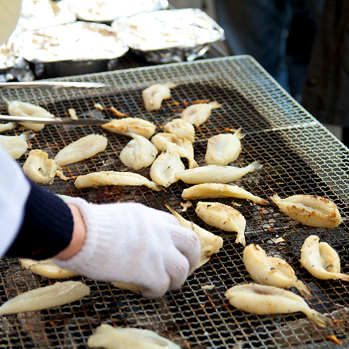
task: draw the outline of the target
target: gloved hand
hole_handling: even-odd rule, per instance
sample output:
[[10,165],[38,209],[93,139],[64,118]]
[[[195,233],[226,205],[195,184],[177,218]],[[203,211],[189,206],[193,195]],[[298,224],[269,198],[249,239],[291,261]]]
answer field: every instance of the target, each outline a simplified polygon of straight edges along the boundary
[[55,263],[62,268],[77,272],[93,279],[107,281],[115,281],[140,285],[143,297],[160,297],[168,290],[178,289],[185,281],[190,270],[198,266],[201,252],[200,244],[194,232],[181,226],[176,218],[168,213],[150,208],[140,204],[132,203],[102,204],[91,204],[80,198],[73,198],[66,201],[67,204],[74,205],[78,207],[85,223],[87,234],[83,247],[76,255],[67,260],[54,259]]

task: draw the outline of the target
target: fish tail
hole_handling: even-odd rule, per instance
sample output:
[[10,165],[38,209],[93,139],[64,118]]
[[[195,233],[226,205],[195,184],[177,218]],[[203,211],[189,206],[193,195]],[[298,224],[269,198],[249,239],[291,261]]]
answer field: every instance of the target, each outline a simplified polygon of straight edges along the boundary
[[27,140],[31,139],[35,137],[35,133],[31,130],[26,130],[28,131],[23,132],[20,136],[26,140]]
[[254,162],[248,165],[248,167],[250,170],[250,172],[257,170],[263,167],[262,166],[259,162],[260,161],[254,161]]
[[197,163],[194,159],[188,159],[189,163],[189,167],[190,169],[194,168],[199,167]]
[[309,287],[301,281],[299,280],[298,279],[294,285],[301,294],[306,298],[312,298],[313,296],[313,295]]
[[210,102],[209,105],[211,108],[211,109],[215,109],[220,107],[223,105],[215,101],[212,102]]
[[327,317],[324,315],[312,309],[306,313],[306,314],[308,318],[314,321],[318,326],[323,327],[332,326],[333,324],[332,320]]
[[339,279],[347,281],[349,281],[349,275],[341,273],[333,273],[333,275],[335,279]]
[[240,243],[244,246],[246,246],[245,236],[244,233],[240,234],[239,232],[236,238],[235,243]]
[[239,127],[234,134],[234,137],[235,135],[238,139],[242,139],[245,135],[241,134],[242,127]]
[[269,201],[265,199],[259,197],[255,199],[254,198],[254,202],[260,205],[268,205],[269,203]]

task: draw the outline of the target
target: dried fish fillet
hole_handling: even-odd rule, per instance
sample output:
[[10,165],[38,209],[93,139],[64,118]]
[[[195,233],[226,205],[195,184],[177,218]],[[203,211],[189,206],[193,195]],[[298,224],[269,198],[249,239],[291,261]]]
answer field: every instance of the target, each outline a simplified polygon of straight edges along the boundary
[[150,166],[154,161],[158,153],[157,148],[146,138],[142,136],[134,134],[130,134],[133,138],[120,153],[119,157],[123,164],[136,170]]
[[113,286],[114,286],[120,289],[128,290],[134,292],[141,292],[141,286],[139,285],[125,283],[119,282],[111,282]]
[[182,119],[173,119],[172,121],[164,125],[164,128],[165,132],[170,133],[176,134],[187,139],[192,143],[194,142],[195,138],[195,131],[194,126],[190,123]]
[[185,200],[192,200],[206,198],[227,198],[232,197],[242,199],[247,199],[252,201],[257,204],[266,205],[270,202],[262,198],[258,197],[247,191],[235,185],[229,185],[218,183],[205,183],[203,184],[198,184],[184,190],[181,197]]
[[208,103],[196,104],[188,107],[183,111],[180,118],[198,127],[202,124],[208,119],[211,114],[211,110],[221,107],[221,106],[222,105],[215,101]]
[[167,150],[177,152],[180,157],[187,158],[189,163],[189,167],[190,169],[194,168],[198,166],[194,158],[194,151],[192,143],[185,138],[175,134],[167,133],[159,133],[152,137],[151,142],[161,151]]
[[57,279],[69,278],[78,275],[77,273],[68,270],[62,269],[58,266],[50,259],[38,261],[30,259],[19,259],[21,263],[22,267],[31,270],[35,274],[43,276],[48,278]]
[[195,212],[205,223],[214,227],[221,229],[225,231],[238,232],[235,242],[240,243],[245,247],[245,235],[244,235],[246,224],[246,220],[242,214],[232,207],[220,203],[206,202],[198,202]]
[[240,139],[241,135],[241,127],[233,134],[221,134],[211,137],[208,141],[205,159],[207,165],[219,165],[224,166],[236,160],[241,152],[242,151]]
[[91,173],[86,175],[78,176],[75,182],[75,186],[80,189],[89,187],[93,187],[114,185],[118,185],[139,186],[144,185],[156,191],[162,190],[155,183],[149,180],[145,177],[135,173],[127,172],[105,171]]
[[199,239],[201,247],[201,253],[200,266],[204,264],[208,261],[210,256],[215,253],[218,253],[223,244],[223,239],[202,228],[194,223],[189,221],[185,219],[174,210],[169,205],[165,204],[165,205],[169,210],[178,220],[181,225],[185,227],[194,231],[197,235]]
[[81,161],[90,158],[100,152],[104,151],[107,146],[107,138],[101,135],[93,134],[81,138],[77,141],[73,142],[58,152],[54,159],[59,166],[63,166]]
[[184,170],[185,167],[179,156],[177,152],[175,152],[168,150],[164,150],[156,159],[152,165],[150,169],[150,176],[153,181],[157,184],[167,188],[172,184],[178,181],[176,177],[176,173]]
[[349,281],[349,275],[344,274],[340,272],[340,260],[338,255],[336,251],[328,244],[324,242],[319,243],[319,237],[311,234],[304,242],[301,251],[301,257],[300,261],[302,266],[311,274],[315,277],[321,279],[325,280],[334,279],[340,279],[344,280]]
[[130,349],[134,348],[141,349],[180,349],[180,347],[169,340],[160,336],[152,331],[140,329],[128,328],[116,328],[106,324],[103,324],[98,327],[93,335],[89,337],[87,344],[90,348],[102,347],[108,349]]
[[229,303],[238,309],[260,315],[269,314],[275,314],[279,313],[284,314],[297,312],[301,311],[311,320],[321,327],[332,326],[332,321],[318,312],[310,308],[306,302],[300,297],[289,291],[277,287],[254,284],[249,284],[234,286],[227,290],[226,294],[225,294],[229,301]]
[[0,125],[0,133],[10,130],[14,129],[15,128],[17,124],[14,122],[7,122],[9,123],[1,124]]
[[89,295],[90,291],[89,287],[80,282],[74,281],[67,281],[63,282],[58,282],[53,285],[48,286],[32,290],[19,295],[4,303],[0,308],[0,315],[10,314],[31,311],[41,310],[50,308],[73,302],[87,295]]
[[245,248],[243,254],[243,262],[252,279],[261,284],[285,288],[292,286],[295,286],[304,296],[309,297],[312,295],[310,290],[304,283],[297,279],[293,269],[287,262],[280,258],[270,257],[267,256],[265,251],[258,245],[251,244]]
[[231,166],[227,166],[209,165],[187,170],[177,173],[177,178],[188,184],[213,183],[228,183],[237,180],[245,175],[250,172],[252,172],[262,167],[257,160],[251,164],[247,166],[242,168]]
[[[33,117],[50,118],[54,118],[54,115],[50,113],[45,109],[39,106],[34,105],[26,102],[16,101],[7,102],[8,107],[8,111],[11,116],[18,116]],[[32,123],[28,122],[22,122],[18,124],[20,124],[23,126],[36,132],[40,131],[44,128],[45,124]]]
[[48,159],[48,155],[47,153],[37,149],[38,150],[30,150],[28,157],[23,166],[23,170],[27,177],[34,182],[39,183],[48,184],[52,184],[53,180],[56,175],[60,176],[63,179],[67,179],[63,174],[61,169],[56,163],[54,159]]
[[159,110],[163,101],[163,100],[168,99],[171,97],[171,93],[170,89],[176,86],[176,84],[171,83],[168,83],[164,84],[155,84],[150,86],[144,90],[143,89],[142,96],[146,111],[150,111]]
[[0,135],[0,144],[9,154],[13,159],[17,159],[21,157],[26,151],[28,147],[27,140],[31,138],[32,138],[33,134],[31,131],[27,131],[18,136],[6,136]]
[[120,134],[125,135],[129,135],[131,132],[135,134],[140,135],[148,139],[153,136],[154,132],[155,132],[156,126],[152,123],[143,119],[137,118],[128,117],[128,118],[119,119],[115,119],[101,126],[101,127],[110,131],[111,132]]
[[313,195],[297,195],[291,196],[285,199],[282,199],[276,194],[270,198],[278,207],[283,212],[295,220],[305,225],[315,227],[332,228],[337,227],[342,221],[341,217],[336,204],[329,199]]

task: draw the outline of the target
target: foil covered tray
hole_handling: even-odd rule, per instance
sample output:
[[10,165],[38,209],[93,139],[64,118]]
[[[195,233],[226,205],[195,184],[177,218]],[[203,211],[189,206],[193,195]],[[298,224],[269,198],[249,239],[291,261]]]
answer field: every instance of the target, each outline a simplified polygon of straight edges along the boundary
[[22,10],[21,15],[16,28],[12,36],[16,36],[24,31],[31,30],[35,30],[46,27],[51,26],[58,25],[75,22],[76,18],[75,14],[72,12],[64,1],[57,2],[49,0],[22,0]]
[[82,74],[112,69],[113,63],[117,58],[122,56],[128,51],[128,47],[121,41],[114,30],[109,26],[103,24],[80,22],[75,22],[62,25],[49,27],[33,31],[27,31],[17,36],[15,40],[15,47],[25,59],[35,65],[35,72],[37,77],[41,77],[40,74],[44,72],[44,77],[64,76]]
[[134,0],[130,1],[118,0],[64,0],[63,2],[68,3],[70,10],[76,15],[78,19],[85,21],[100,22],[111,22],[116,18],[126,16],[131,16],[143,12],[147,12],[159,10],[167,8],[169,4],[167,0]]
[[211,44],[220,40],[224,40],[224,30],[210,17],[204,12],[199,9],[173,9],[139,14],[127,18],[125,17],[117,19],[112,23],[112,28],[117,32],[119,37],[134,51],[142,56],[149,61],[160,63],[185,61],[183,60],[191,61],[207,52]]

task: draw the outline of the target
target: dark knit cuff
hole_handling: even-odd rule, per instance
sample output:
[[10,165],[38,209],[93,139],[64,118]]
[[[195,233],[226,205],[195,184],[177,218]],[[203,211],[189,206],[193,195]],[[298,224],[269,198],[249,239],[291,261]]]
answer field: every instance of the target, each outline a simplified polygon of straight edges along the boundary
[[64,249],[69,245],[72,238],[74,223],[70,209],[65,202],[53,194],[31,182],[31,190],[26,203],[23,223],[15,241],[8,251],[6,255],[12,257],[17,257],[30,258],[40,260],[50,258],[54,256]]

